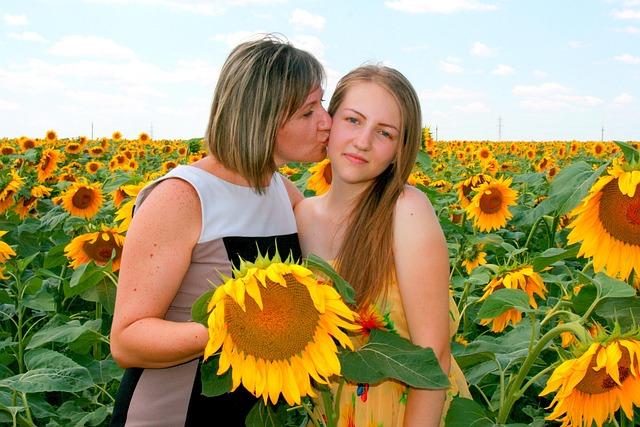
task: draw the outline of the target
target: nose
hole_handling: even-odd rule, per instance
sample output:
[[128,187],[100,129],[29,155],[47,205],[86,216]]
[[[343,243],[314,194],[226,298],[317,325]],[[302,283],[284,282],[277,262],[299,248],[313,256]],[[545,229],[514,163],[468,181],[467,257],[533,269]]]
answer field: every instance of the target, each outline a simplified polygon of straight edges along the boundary
[[318,123],[318,130],[321,131],[330,131],[332,124],[332,119],[324,107],[321,107],[321,115],[320,120]]
[[369,150],[371,142],[370,131],[365,128],[361,128],[353,137],[352,145],[358,150],[365,151]]

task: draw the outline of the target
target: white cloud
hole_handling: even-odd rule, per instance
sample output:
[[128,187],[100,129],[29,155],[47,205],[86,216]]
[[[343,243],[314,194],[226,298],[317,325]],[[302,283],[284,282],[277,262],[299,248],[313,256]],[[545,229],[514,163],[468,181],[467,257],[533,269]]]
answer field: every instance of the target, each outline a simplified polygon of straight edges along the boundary
[[475,0],[397,0],[395,1],[386,1],[385,6],[400,11],[412,13],[442,13],[447,14],[464,11],[484,11],[497,10],[497,5],[489,4]]
[[619,31],[624,32],[629,34],[633,34],[635,35],[640,34],[640,28],[632,26],[628,26],[624,28],[619,30]]
[[472,46],[470,50],[470,53],[475,56],[482,57],[490,57],[495,56],[496,52],[496,48],[491,48],[484,44],[480,42],[475,42]]
[[17,104],[13,102],[1,99],[0,100],[0,110],[8,111],[11,110],[18,110],[19,108],[18,104]]
[[573,49],[576,49],[584,47],[584,42],[580,41],[577,41],[573,40],[575,41],[570,41],[568,44],[569,47]]
[[503,64],[499,64],[491,73],[495,75],[504,76],[506,76],[511,75],[515,73],[515,70],[511,67],[507,65]]
[[13,26],[20,26],[27,25],[28,21],[26,15],[21,15],[4,14],[3,19],[6,25]]
[[453,58],[447,58],[447,59],[439,62],[440,69],[446,73],[453,74],[459,74],[463,72],[464,71],[462,67],[455,62],[460,62]]
[[539,79],[544,79],[548,77],[548,73],[542,70],[534,70],[532,73],[534,76],[535,77]]
[[25,31],[20,33],[14,33],[16,32],[9,33],[9,37],[16,40],[27,41],[46,43],[48,40],[38,33],[29,31]]
[[613,104],[624,105],[629,104],[634,101],[634,97],[627,93],[622,93],[613,99]]
[[309,52],[316,56],[319,60],[324,58],[325,47],[321,40],[317,37],[313,36],[301,35],[295,35],[291,40],[291,42],[295,47]]
[[485,103],[480,101],[475,101],[477,102],[473,102],[463,105],[455,106],[454,109],[461,112],[466,113],[484,113],[492,111]]
[[636,64],[640,63],[640,57],[638,57],[628,54],[624,54],[616,56],[612,59],[622,62],[630,64]]
[[324,29],[325,23],[325,18],[319,15],[315,15],[305,10],[299,9],[295,9],[292,13],[289,22],[298,30],[302,30],[308,28],[320,31]]
[[420,97],[424,99],[428,102],[431,102],[433,100],[442,100],[449,101],[469,99],[477,98],[481,95],[476,92],[470,91],[456,87],[446,85],[434,91],[427,90],[420,93]]
[[630,19],[640,19],[640,10],[626,9],[621,11],[617,10],[612,12],[612,15],[617,19],[627,20]]
[[534,86],[518,85],[513,88],[512,91],[513,94],[519,96],[542,96],[551,95],[559,93],[565,93],[570,90],[566,87],[557,83],[543,83],[543,84]]
[[512,89],[512,93],[517,96],[522,98],[519,103],[522,108],[533,110],[543,110],[548,111],[571,110],[593,107],[600,105],[605,101],[597,97],[589,95],[578,95],[572,94],[569,88],[558,83],[544,83],[540,85],[530,86],[520,85],[516,86]]
[[263,36],[267,32],[259,30],[260,31],[239,31],[230,33],[222,34],[218,34],[210,38],[210,40],[215,41],[222,42],[226,44],[230,48],[234,47],[243,42],[257,39]]
[[139,4],[147,6],[162,6],[179,11],[211,16],[223,14],[226,9],[224,4],[229,2],[199,0],[84,0],[85,2],[111,5],[124,6],[134,4]]
[[68,57],[98,57],[104,59],[133,59],[136,55],[130,48],[121,45],[110,39],[101,37],[91,36],[72,35],[64,37],[54,44],[49,50],[51,54]]

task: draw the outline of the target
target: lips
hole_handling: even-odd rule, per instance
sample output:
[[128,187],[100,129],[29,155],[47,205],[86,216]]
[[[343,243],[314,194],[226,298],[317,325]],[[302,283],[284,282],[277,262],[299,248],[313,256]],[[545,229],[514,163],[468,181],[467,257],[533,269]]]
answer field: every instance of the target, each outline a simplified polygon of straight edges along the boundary
[[365,163],[367,163],[367,160],[360,156],[352,153],[344,153],[343,155],[349,160],[354,163],[360,164]]

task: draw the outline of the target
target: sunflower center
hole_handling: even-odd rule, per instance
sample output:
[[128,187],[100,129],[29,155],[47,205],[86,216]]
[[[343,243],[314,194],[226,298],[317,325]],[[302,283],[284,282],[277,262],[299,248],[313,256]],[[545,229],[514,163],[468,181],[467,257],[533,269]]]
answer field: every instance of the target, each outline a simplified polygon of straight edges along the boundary
[[93,243],[89,242],[84,242],[83,247],[83,251],[92,259],[98,263],[105,264],[111,259],[113,250],[117,251],[115,259],[119,258],[123,248],[116,244],[115,240],[111,235],[107,235],[108,240],[106,240],[102,237],[104,233],[102,233]]
[[331,167],[327,165],[323,170],[323,177],[327,183],[327,184],[331,184],[332,180],[332,171]]
[[268,284],[266,289],[259,284],[264,310],[260,309],[253,299],[248,297],[245,299],[246,313],[230,298],[226,298],[225,309],[225,319],[228,325],[228,331],[238,349],[257,358],[262,358],[269,361],[287,359],[303,351],[312,340],[319,321],[319,315],[305,286],[297,282],[290,273],[283,276],[288,284],[286,288],[267,280]]
[[85,209],[90,206],[92,201],[94,197],[94,193],[92,190],[85,187],[80,187],[75,193],[72,198],[72,202],[73,206],[79,209]]
[[480,207],[483,213],[492,214],[497,212],[501,210],[502,204],[502,195],[500,191],[489,189],[481,196],[480,203]]
[[599,218],[605,230],[615,238],[625,243],[633,245],[640,245],[640,191],[637,191],[633,197],[629,197],[621,193],[618,186],[618,179],[614,179],[603,187],[599,210]]
[[[576,385],[576,389],[587,394],[598,394],[605,393],[612,389],[619,386],[606,372],[604,367],[597,372],[592,369],[596,366],[596,356],[594,355],[588,368],[584,378]],[[630,375],[630,370],[629,368],[631,361],[627,348],[620,347],[622,355],[618,363],[619,379],[621,383]]]
[[51,161],[51,156],[47,154],[42,160],[42,162],[40,168],[42,171],[46,171]]

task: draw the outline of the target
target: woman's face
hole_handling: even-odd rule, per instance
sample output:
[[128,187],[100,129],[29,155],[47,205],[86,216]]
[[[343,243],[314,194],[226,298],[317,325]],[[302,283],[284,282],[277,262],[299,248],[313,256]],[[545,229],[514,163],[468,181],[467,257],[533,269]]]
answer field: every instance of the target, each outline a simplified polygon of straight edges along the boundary
[[277,166],[291,162],[316,162],[324,159],[326,152],[326,146],[332,121],[330,116],[322,105],[323,89],[319,87],[310,92],[302,107],[296,111],[290,119],[279,129],[276,139],[274,159]]
[[400,110],[393,96],[383,87],[373,82],[358,82],[348,88],[344,98],[334,114],[332,127],[327,150],[328,156],[331,161],[333,180],[340,180],[346,183],[353,184],[368,182],[374,179],[384,171],[394,160],[400,137],[401,121],[401,115]]

